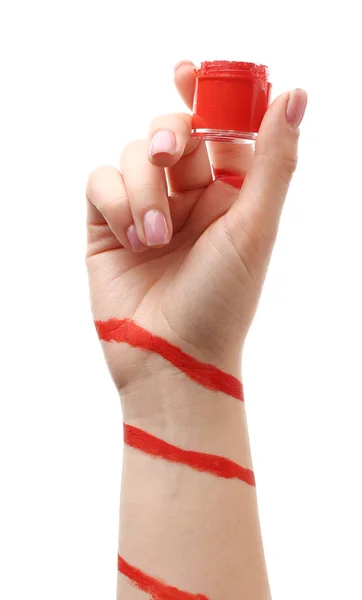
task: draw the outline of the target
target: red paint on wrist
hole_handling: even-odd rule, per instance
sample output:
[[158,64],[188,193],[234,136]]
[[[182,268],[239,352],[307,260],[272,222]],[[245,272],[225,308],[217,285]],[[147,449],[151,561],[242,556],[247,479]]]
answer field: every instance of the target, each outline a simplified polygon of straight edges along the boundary
[[214,177],[216,181],[221,181],[238,189],[242,187],[245,179],[245,175],[238,174],[222,169],[213,168]]
[[252,486],[255,486],[255,479],[253,471],[243,467],[225,457],[188,450],[184,450],[131,425],[124,424],[124,440],[125,444],[154,457],[161,458],[171,462],[183,464],[191,468],[200,472],[205,472],[221,478],[230,479],[238,479]]
[[220,391],[237,399],[243,401],[243,391],[242,384],[237,378],[230,374],[224,372],[210,364],[204,363],[182,351],[181,349],[162,338],[153,334],[140,326],[132,320],[112,318],[106,321],[95,321],[95,325],[100,339],[108,342],[127,343],[132,346],[138,348],[159,354],[191,379],[204,387],[213,391]]
[[208,600],[205,595],[198,594],[194,594],[182,591],[146,574],[139,569],[129,564],[118,554],[118,571],[130,580],[135,587],[151,595],[152,600]]

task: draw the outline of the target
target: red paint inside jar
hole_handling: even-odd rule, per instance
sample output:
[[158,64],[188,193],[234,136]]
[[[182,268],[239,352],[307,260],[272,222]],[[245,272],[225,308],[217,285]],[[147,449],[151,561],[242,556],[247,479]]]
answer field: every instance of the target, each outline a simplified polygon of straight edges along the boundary
[[269,72],[266,66],[243,62],[215,61],[213,62],[203,62],[197,73],[192,122],[192,131],[194,135],[207,138],[211,133],[211,139],[223,139],[223,133],[230,132],[232,138],[238,138],[255,139],[269,103],[271,85],[268,80]]

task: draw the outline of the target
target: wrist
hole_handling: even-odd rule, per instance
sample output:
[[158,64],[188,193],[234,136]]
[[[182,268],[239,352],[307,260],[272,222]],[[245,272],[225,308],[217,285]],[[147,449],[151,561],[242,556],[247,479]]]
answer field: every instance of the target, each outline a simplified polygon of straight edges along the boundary
[[[106,342],[118,342],[105,345],[105,350],[108,366],[115,382],[122,395],[127,396],[150,381],[153,387],[158,386],[160,391],[164,390],[166,380],[170,382],[170,390],[174,387],[174,376],[181,373],[189,380],[209,390],[221,392],[238,400],[243,400],[243,392],[240,377],[241,347],[232,350],[232,346],[223,344],[222,350],[216,357],[200,352],[196,346],[188,344],[188,348],[184,348],[174,344],[162,337],[153,334],[136,323],[129,320],[110,319],[106,321],[95,321],[99,337]],[[155,378],[158,374],[159,380],[156,385]]]
[[[156,343],[151,352],[129,347],[127,353],[123,353],[122,368],[123,373],[117,378],[120,383],[117,387],[120,393],[125,411],[131,409],[133,418],[137,414],[141,418],[160,411],[165,411],[169,417],[170,410],[177,410],[187,411],[190,407],[190,394],[203,398],[203,394],[198,392],[207,391],[213,394],[224,395],[243,402],[243,390],[241,380],[241,357],[239,352],[230,353],[226,351],[218,358],[208,362],[198,356],[194,349],[193,354],[189,354],[175,346],[171,346],[162,352]],[[191,406],[195,405],[192,400]]]
[[222,392],[209,390],[197,384],[171,366],[160,369],[150,369],[148,373],[144,371],[142,377],[127,384],[121,392],[123,419],[125,423],[146,432],[179,448],[223,456],[237,463],[251,465],[249,445],[244,402]]

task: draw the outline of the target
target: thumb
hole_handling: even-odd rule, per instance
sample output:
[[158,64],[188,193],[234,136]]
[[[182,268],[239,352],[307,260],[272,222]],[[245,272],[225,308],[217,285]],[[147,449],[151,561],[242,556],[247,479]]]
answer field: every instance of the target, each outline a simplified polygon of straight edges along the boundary
[[238,197],[226,215],[226,221],[228,233],[232,238],[233,244],[245,256],[245,236],[252,245],[251,251],[256,247],[259,258],[263,260],[270,252],[277,232],[280,215],[292,176],[296,168],[297,162],[297,152],[299,133],[299,126],[303,118],[307,101],[307,93],[303,90],[297,89],[291,92],[287,92],[278,97],[270,106],[264,118],[257,138],[254,155],[249,172]]

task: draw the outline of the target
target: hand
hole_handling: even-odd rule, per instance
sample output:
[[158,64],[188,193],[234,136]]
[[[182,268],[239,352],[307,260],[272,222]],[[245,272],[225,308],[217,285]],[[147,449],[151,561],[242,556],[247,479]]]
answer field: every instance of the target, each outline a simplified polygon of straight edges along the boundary
[[[281,94],[271,105],[262,123],[254,154],[249,144],[210,143],[208,155],[205,143],[190,136],[191,118],[190,114],[176,114],[158,117],[151,125],[148,139],[132,142],[122,151],[121,172],[111,167],[101,167],[91,174],[87,187],[88,209],[88,238],[87,259],[94,316],[96,320],[106,320],[112,317],[131,319],[142,327],[182,348],[186,353],[236,375],[239,373],[241,351],[258,302],[278,227],[279,218],[297,158],[298,127],[304,113],[307,95],[301,90]],[[120,390],[139,377],[145,354],[124,344],[105,344],[105,352],[115,384]],[[192,63],[183,62],[175,69],[175,83],[186,104],[191,108],[195,84],[195,73]],[[222,175],[213,181],[212,166]],[[246,173],[246,178],[241,190],[237,187]]]

